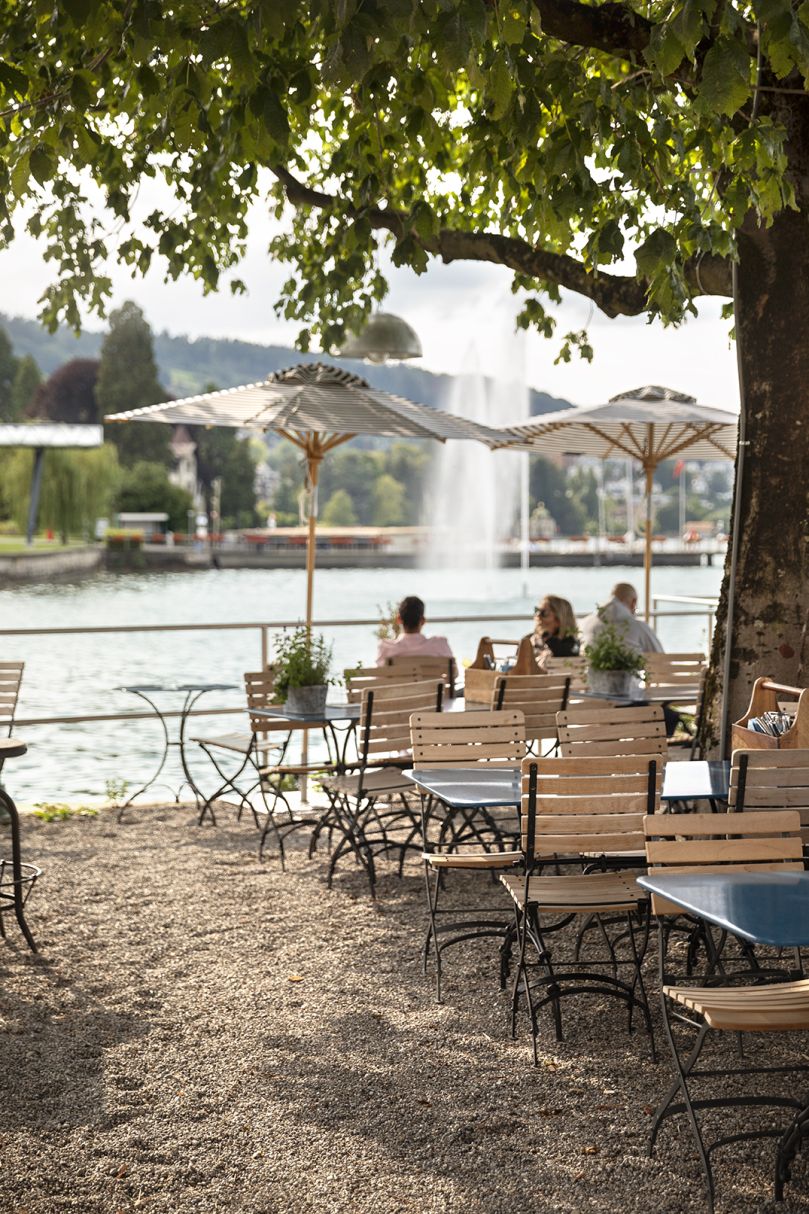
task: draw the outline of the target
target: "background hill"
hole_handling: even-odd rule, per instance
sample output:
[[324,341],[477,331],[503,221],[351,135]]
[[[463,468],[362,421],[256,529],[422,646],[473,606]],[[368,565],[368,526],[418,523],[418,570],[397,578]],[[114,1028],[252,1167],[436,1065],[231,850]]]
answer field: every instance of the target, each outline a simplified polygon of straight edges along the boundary
[[[258,381],[270,373],[302,361],[316,361],[320,355],[304,355],[290,348],[225,339],[176,337],[164,333],[153,335],[154,352],[161,382],[176,397],[194,394],[212,383],[222,388]],[[99,358],[104,333],[98,331],[85,331],[78,337],[65,327],[50,335],[36,321],[0,314],[0,325],[7,331],[17,356],[32,355],[45,378],[71,358]],[[452,377],[409,365],[371,366],[349,360],[328,359],[364,377],[375,386],[402,395],[422,404],[446,407]],[[567,407],[569,402],[532,389],[530,393],[530,413],[537,414]],[[520,419],[518,407],[514,415],[498,419],[507,424]]]

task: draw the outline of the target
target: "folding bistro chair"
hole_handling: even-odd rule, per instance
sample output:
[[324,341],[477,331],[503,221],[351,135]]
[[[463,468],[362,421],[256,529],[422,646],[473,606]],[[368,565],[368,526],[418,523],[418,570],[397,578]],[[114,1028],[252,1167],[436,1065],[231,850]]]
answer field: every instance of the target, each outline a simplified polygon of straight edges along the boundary
[[363,690],[372,688],[425,681],[435,684],[439,679],[447,685],[447,662],[443,659],[403,659],[395,659],[395,664],[353,668],[344,670],[344,677],[349,703],[361,702]]
[[412,764],[410,749],[410,716],[421,710],[440,711],[444,689],[443,681],[424,681],[414,683],[381,685],[363,689],[357,735],[358,759],[354,770],[330,776],[321,782],[331,806],[313,834],[312,851],[316,845],[319,834],[325,829],[338,835],[337,845],[331,851],[327,880],[330,887],[337,864],[344,855],[351,853],[365,870],[371,893],[375,897],[376,877],[375,858],[383,853],[398,852],[400,877],[408,849],[415,848],[420,829],[418,813],[413,809],[414,791],[412,782],[401,773]]
[[493,689],[491,706],[492,710],[499,711],[505,708],[523,712],[529,753],[539,753],[543,742],[551,742],[550,753],[558,747],[558,737],[556,721],[557,714],[567,708],[571,680],[570,676],[542,674],[532,675],[513,675],[509,673],[496,678]]
[[[512,993],[512,1034],[516,1033],[516,1019],[520,994],[524,995],[531,1024],[534,1060],[537,1064],[538,1010],[549,1003],[553,1012],[557,1041],[562,1039],[560,999],[577,994],[604,994],[620,999],[628,1006],[630,1030],[635,1007],[641,1011],[655,1056],[650,1013],[640,969],[648,941],[648,897],[635,881],[637,870],[584,871],[598,855],[643,847],[643,816],[657,812],[663,774],[658,756],[641,756],[526,759],[523,763],[521,829],[525,875],[506,873],[499,877],[514,901],[520,951]],[[547,933],[580,915],[598,918],[620,916],[630,948],[629,957],[620,958],[605,928],[601,933],[609,955],[604,961],[552,960],[546,941]],[[576,864],[579,871],[544,875],[543,867]],[[620,966],[631,966],[632,977],[627,982],[617,976]],[[529,943],[536,949],[537,961],[531,964],[526,957]],[[563,916],[563,924],[548,924],[546,919]]]
[[[0,736],[11,737],[14,721],[24,669],[24,662],[0,662]],[[0,772],[5,759],[0,755]]]
[[736,812],[796,809],[799,813],[805,855],[809,845],[809,749],[796,748],[792,749],[733,750],[731,764],[728,809]]
[[[718,1146],[761,1137],[779,1138],[775,1177],[775,1200],[782,1199],[784,1181],[789,1178],[789,1165],[809,1120],[806,1098],[739,1091],[740,1078],[784,1073],[792,1090],[795,1085],[795,1071],[809,1068],[750,1065],[739,1044],[738,1066],[717,1067],[712,1059],[709,1069],[697,1065],[709,1034],[778,1032],[809,1029],[809,980],[802,977],[792,981],[764,982],[761,968],[731,974],[709,930],[705,931],[709,962],[704,985],[680,984],[669,964],[667,919],[684,914],[680,907],[653,893],[651,912],[658,917],[660,991],[664,1025],[677,1075],[655,1112],[648,1151],[652,1155],[660,1128],[667,1118],[683,1113],[687,1116],[706,1180],[709,1211],[714,1209],[715,1187],[710,1155]],[[649,876],[665,873],[799,872],[803,870],[800,819],[797,810],[688,815],[676,818],[662,815],[644,820]],[[697,1111],[752,1106],[794,1109],[795,1115],[786,1129],[740,1130],[706,1144]],[[717,1079],[730,1078],[730,1093],[723,1097],[715,1095]],[[678,1047],[675,1029],[687,1028],[691,1044]],[[711,1094],[696,1099],[691,1091],[708,1079]],[[755,985],[737,985],[746,976]]]
[[583,656],[576,655],[567,657],[546,656],[543,661],[543,670],[545,674],[566,677],[570,677],[571,681],[570,688],[571,692],[580,692],[586,688],[587,676],[587,659]]
[[445,684],[445,695],[454,698],[457,668],[453,658],[430,656],[416,657],[412,656],[394,657],[387,658],[386,666],[401,674],[401,681],[417,681],[421,679],[434,680],[440,678]]
[[[284,839],[294,831],[317,825],[319,814],[302,814],[293,808],[285,793],[284,782],[286,777],[317,773],[334,768],[334,760],[300,764],[284,763],[292,733],[303,727],[280,717],[276,719],[257,715],[255,710],[277,709],[282,714],[274,689],[274,676],[271,669],[244,673],[250,730],[238,731],[210,738],[193,738],[208,757],[221,781],[212,795],[204,799],[200,809],[199,824],[209,814],[215,825],[214,807],[217,803],[234,804],[227,798],[234,797],[239,820],[244,808],[248,808],[258,828],[261,816],[265,817],[258,853],[262,859],[267,836],[272,833],[275,838],[283,868],[285,861]],[[238,756],[236,770],[225,771],[221,753]],[[257,804],[253,795],[258,793],[260,800]]]
[[682,722],[681,708],[694,717],[694,733],[679,740],[670,741],[670,745],[691,747],[691,758],[696,757],[702,712],[704,685],[707,664],[705,655],[701,652],[677,653],[648,652],[644,654],[645,666],[645,686],[658,697],[668,696],[663,710],[669,714],[668,729],[672,735]]
[[[522,858],[517,846],[515,806],[504,806],[505,819],[494,810],[468,803],[463,810],[447,808],[443,822],[434,820],[435,800],[421,793],[421,833],[429,923],[422,954],[425,975],[431,946],[435,949],[437,1003],[442,1003],[442,952],[460,941],[494,936],[503,939],[501,951],[501,986],[512,920],[505,906],[486,907],[476,901],[471,905],[442,907],[439,903],[447,872],[483,872],[489,876],[520,863]],[[520,711],[504,709],[496,712],[414,713],[410,722],[414,770],[423,771],[438,769],[463,771],[466,793],[473,779],[472,769],[512,768],[519,764],[526,752],[524,715]]]
[[649,754],[658,757],[666,753],[666,734],[663,713],[659,705],[642,704],[629,707],[593,707],[588,704],[576,704],[557,714],[560,753],[565,757],[587,757]]

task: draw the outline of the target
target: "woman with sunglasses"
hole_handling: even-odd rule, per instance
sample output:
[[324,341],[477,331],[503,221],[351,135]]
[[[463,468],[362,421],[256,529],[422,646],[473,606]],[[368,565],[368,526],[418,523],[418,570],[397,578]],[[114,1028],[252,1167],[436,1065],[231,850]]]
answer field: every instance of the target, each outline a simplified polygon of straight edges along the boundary
[[547,657],[567,657],[579,655],[578,630],[574,613],[571,604],[565,598],[547,594],[539,605],[535,607],[534,618],[534,629],[531,638],[537,665],[542,668]]

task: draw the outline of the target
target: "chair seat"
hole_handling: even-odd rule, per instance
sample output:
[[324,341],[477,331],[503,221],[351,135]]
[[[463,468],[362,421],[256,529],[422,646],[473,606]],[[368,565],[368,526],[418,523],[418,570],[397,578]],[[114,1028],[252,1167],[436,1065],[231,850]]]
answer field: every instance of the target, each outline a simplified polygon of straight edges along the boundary
[[446,853],[423,853],[423,859],[433,868],[445,868],[483,870],[513,867],[522,860],[522,853],[514,851],[502,852],[469,851],[464,853],[460,852]]
[[735,987],[686,987],[666,986],[662,989],[667,997],[704,1017],[710,1028],[729,1031],[771,1032],[809,1029],[809,978],[795,981],[757,986]]
[[251,732],[233,732],[233,733],[211,737],[191,737],[191,741],[206,747],[211,746],[231,750],[239,753],[246,754],[252,749],[254,738]]
[[[648,894],[637,885],[638,869],[627,871],[530,877],[528,889],[528,901],[540,907],[568,913],[589,913],[632,910],[648,899]],[[524,904],[525,879],[507,873],[499,878],[521,910]]]
[[356,797],[361,785],[363,792],[375,794],[406,792],[412,793],[416,791],[412,780],[405,777],[399,769],[390,767],[367,772],[363,774],[351,775],[346,774],[332,777],[322,783],[327,791]]
[[[254,747],[255,739],[254,734],[247,732],[235,732],[214,737],[192,737],[190,740],[204,747],[214,747],[228,750],[245,755],[249,754]],[[273,752],[282,752],[283,746],[279,743],[275,743],[259,740],[256,748],[258,756],[262,761]]]

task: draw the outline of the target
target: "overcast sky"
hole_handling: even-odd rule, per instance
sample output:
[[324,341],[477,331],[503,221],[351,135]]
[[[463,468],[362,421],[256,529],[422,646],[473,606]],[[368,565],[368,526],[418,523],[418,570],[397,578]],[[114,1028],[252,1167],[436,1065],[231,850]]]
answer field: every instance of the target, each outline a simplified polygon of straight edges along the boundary
[[[676,330],[641,318],[609,320],[579,296],[567,295],[559,314],[558,333],[589,327],[595,358],[589,364],[576,357],[570,364],[553,365],[560,343],[532,333],[524,339],[514,338],[515,301],[510,292],[510,274],[502,267],[466,262],[445,266],[437,262],[421,277],[406,269],[390,269],[390,293],[383,307],[406,318],[419,333],[425,353],[420,364],[428,370],[454,373],[471,368],[496,376],[512,378],[522,366],[529,385],[580,404],[594,403],[626,390],[653,382],[693,394],[700,402],[733,409],[739,407],[735,354],[729,335],[730,322],[720,320],[721,300],[700,300],[700,315]],[[153,329],[175,335],[225,337],[264,343],[293,344],[296,327],[278,319],[272,310],[281,283],[289,274],[289,268],[271,264],[266,252],[271,227],[261,211],[254,208],[247,259],[239,272],[249,286],[248,296],[232,297],[226,285],[218,294],[206,297],[192,279],[165,284],[159,271],[132,281],[127,271],[111,265],[116,304],[130,297],[141,306]],[[9,250],[0,253],[0,312],[35,318],[39,294],[49,280],[49,265],[43,261],[41,248],[23,234]],[[88,328],[103,327],[97,318],[89,317]]]

